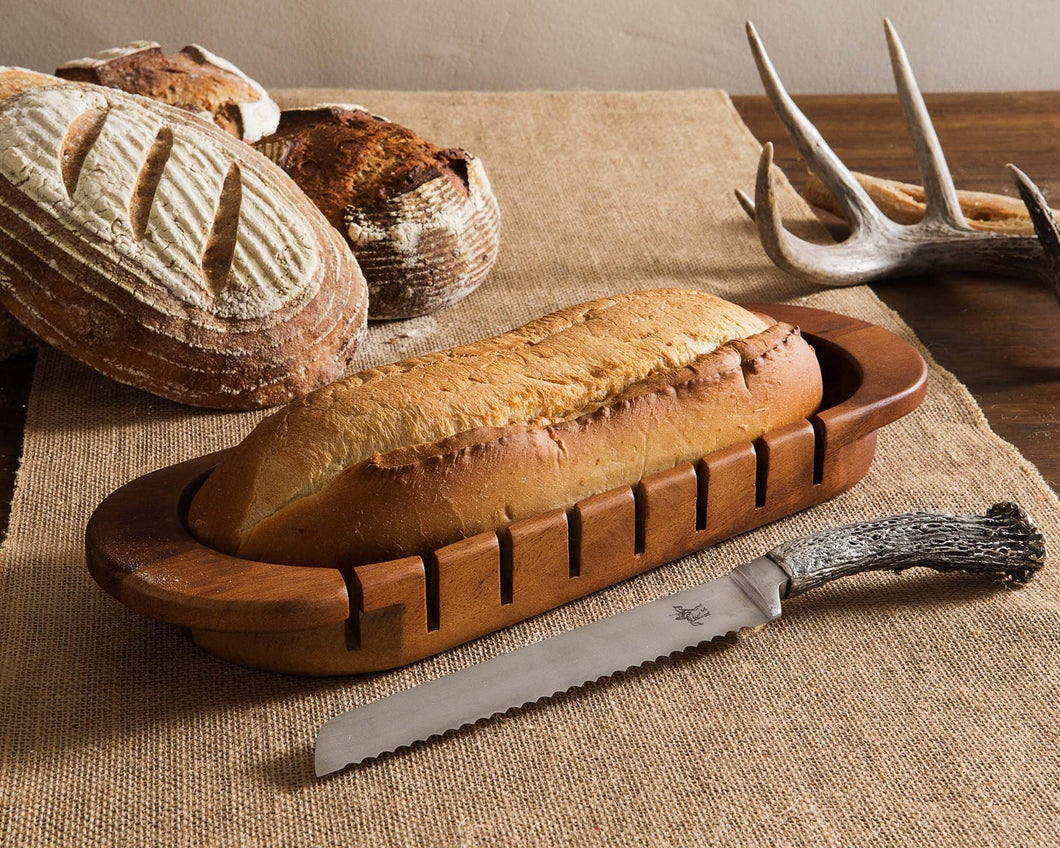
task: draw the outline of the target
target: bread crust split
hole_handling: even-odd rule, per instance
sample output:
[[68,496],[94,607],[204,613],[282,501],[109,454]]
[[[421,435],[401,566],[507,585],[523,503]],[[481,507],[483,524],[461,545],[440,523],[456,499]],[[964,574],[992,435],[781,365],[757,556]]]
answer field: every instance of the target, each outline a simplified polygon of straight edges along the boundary
[[0,301],[23,326],[51,345],[111,377],[176,401],[219,408],[251,408],[283,404],[345,374],[366,327],[367,289],[357,263],[346,244],[286,174],[238,140],[185,111],[121,91],[13,69],[0,71],[0,217]]
[[701,457],[811,415],[821,402],[821,374],[815,355],[796,328],[768,320],[700,291],[656,290],[600,300],[565,309],[492,339],[355,375],[310,396],[265,420],[210,476],[192,502],[188,520],[193,533],[208,545],[246,558],[291,564],[344,567],[416,554],[559,507]]

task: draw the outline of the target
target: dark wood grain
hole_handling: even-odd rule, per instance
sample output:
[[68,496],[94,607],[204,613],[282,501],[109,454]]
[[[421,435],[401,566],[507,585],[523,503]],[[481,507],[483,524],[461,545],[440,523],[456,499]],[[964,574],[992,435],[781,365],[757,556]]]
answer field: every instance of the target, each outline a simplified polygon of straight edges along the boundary
[[[880,297],[903,316],[941,364],[962,379],[979,402],[993,428],[1036,464],[1055,490],[1060,484],[1060,309],[1051,290],[1037,281],[964,273],[949,273],[873,285]],[[1017,195],[1004,164],[1014,162],[1034,179],[1056,207],[1060,192],[1060,92],[925,95],[926,99],[958,188]],[[796,100],[849,167],[878,176],[920,182],[897,100],[891,96],[796,96]],[[805,180],[806,169],[764,97],[736,97],[733,102],[756,137],[776,144],[776,160],[798,188]],[[747,185],[752,187],[754,175],[748,173]]]

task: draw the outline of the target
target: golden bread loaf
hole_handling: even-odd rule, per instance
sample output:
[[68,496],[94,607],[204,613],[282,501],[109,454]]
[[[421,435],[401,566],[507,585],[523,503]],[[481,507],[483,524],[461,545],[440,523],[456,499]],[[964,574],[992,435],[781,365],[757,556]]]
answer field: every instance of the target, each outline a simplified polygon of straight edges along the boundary
[[663,289],[610,297],[566,308],[494,338],[355,374],[295,402],[264,420],[212,473],[190,503],[190,530],[207,545],[241,557],[289,564],[345,567],[430,551],[442,545],[583,499],[768,432],[814,413],[822,398],[821,374],[815,355],[796,328],[775,322],[703,292]]
[[201,406],[247,408],[284,404],[345,374],[366,323],[367,288],[348,245],[285,173],[241,141],[183,110],[120,91],[15,69],[0,69],[0,301],[24,327],[55,347],[111,377],[168,398]]

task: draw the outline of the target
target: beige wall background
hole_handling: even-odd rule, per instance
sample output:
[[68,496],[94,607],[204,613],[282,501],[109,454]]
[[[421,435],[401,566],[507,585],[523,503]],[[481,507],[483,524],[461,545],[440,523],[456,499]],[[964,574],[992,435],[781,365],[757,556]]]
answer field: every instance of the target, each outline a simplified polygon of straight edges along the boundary
[[897,25],[925,90],[1011,90],[1060,88],[1060,3],[1050,0],[898,0],[851,2],[832,0],[681,0],[672,3],[661,0],[537,0],[435,0],[288,0],[182,0],[164,5],[143,0],[1,0],[0,62],[51,71],[61,62],[135,39],[157,40],[169,50],[196,41],[235,62],[266,85],[415,89],[646,89],[721,87],[738,94],[761,91],[743,35],[743,20],[753,19],[790,88],[797,92],[891,91],[881,20],[888,15]]

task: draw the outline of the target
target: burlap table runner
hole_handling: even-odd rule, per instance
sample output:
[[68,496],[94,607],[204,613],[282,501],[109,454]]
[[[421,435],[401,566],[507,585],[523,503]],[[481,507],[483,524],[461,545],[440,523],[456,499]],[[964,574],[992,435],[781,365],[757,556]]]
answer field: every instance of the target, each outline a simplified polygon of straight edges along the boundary
[[[82,532],[91,510],[111,489],[148,470],[232,444],[260,417],[202,412],[162,401],[104,379],[59,355],[45,351],[38,364],[9,536],[0,553],[0,843],[6,845],[539,845],[543,844],[750,845],[1045,845],[1060,840],[1059,568],[1052,567],[1020,592],[972,578],[927,573],[859,577],[792,601],[781,621],[765,630],[491,722],[322,782],[311,778],[311,748],[316,728],[334,713],[629,606],[700,582],[786,538],[831,524],[916,508],[980,510],[997,499],[1017,498],[1034,514],[1055,548],[1060,544],[1060,505],[1034,468],[991,432],[969,393],[935,364],[924,407],[882,434],[875,466],[853,491],[827,504],[410,668],[360,679],[303,679],[244,670],[197,650],[178,628],[139,618],[94,586],[83,565]],[[793,299],[859,316],[911,338],[909,330],[865,288],[819,293],[771,268],[730,191],[752,180],[759,149],[723,93],[706,91],[662,94],[438,94],[340,93],[444,143],[461,144],[483,156],[504,212],[502,257],[486,286],[464,303],[430,318],[373,327],[361,361],[366,365],[481,337],[558,307],[607,293],[661,285],[702,287],[735,299]],[[326,99],[317,93],[297,92],[286,101]],[[788,196],[789,212],[808,217]]]

